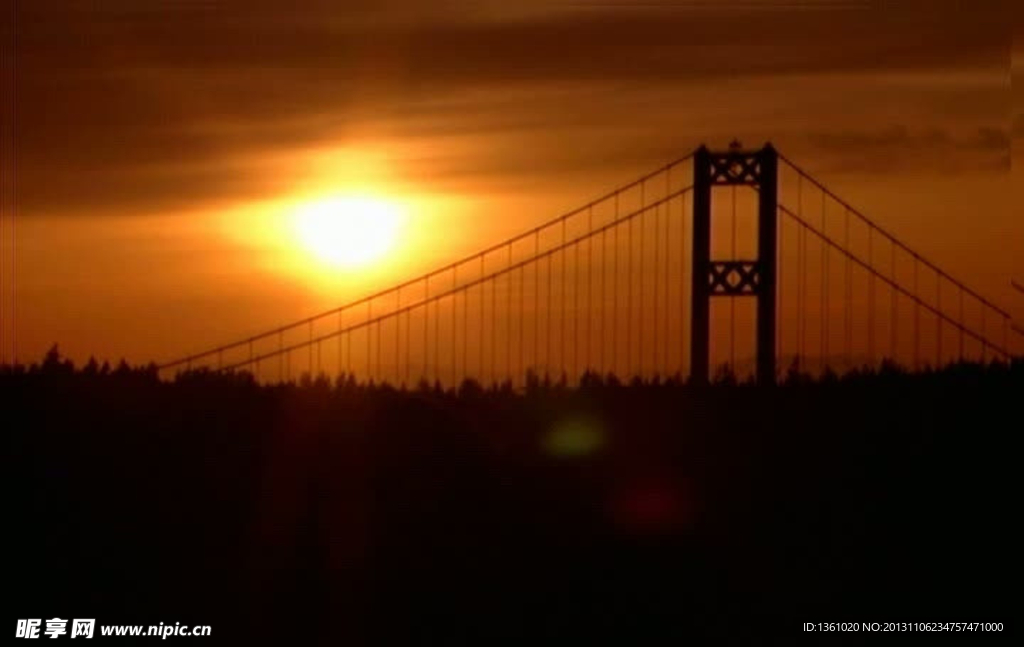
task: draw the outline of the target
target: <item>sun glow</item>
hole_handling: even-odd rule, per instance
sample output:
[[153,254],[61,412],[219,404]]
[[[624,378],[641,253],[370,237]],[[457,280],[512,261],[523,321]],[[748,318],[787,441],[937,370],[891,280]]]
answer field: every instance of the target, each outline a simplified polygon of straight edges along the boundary
[[294,210],[295,231],[301,245],[322,261],[337,267],[360,267],[382,258],[393,248],[398,237],[401,219],[397,204],[379,198],[347,196],[330,198],[304,204]]

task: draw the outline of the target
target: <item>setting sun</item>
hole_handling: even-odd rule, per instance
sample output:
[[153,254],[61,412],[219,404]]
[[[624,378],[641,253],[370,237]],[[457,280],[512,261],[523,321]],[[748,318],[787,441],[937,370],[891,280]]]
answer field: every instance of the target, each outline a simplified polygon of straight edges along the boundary
[[397,205],[382,199],[369,197],[335,197],[305,204],[297,208],[294,213],[294,223],[299,242],[320,260],[336,266],[355,267],[364,265],[383,257],[394,245],[399,232],[400,217]]

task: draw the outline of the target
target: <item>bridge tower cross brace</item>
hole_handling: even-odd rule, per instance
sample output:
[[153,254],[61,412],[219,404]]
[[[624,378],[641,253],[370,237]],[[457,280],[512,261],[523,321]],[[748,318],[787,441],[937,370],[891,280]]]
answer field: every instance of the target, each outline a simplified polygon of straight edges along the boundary
[[[776,315],[778,154],[769,143],[759,150],[749,152],[735,145],[725,152],[713,152],[703,145],[695,152],[693,165],[694,171],[691,330],[691,380],[697,384],[707,383],[709,378],[710,334],[710,300],[714,297],[755,297],[757,302],[756,351],[756,377],[759,384],[773,384],[776,377]],[[750,185],[758,190],[758,259],[714,260],[710,259],[712,189],[717,186]]]

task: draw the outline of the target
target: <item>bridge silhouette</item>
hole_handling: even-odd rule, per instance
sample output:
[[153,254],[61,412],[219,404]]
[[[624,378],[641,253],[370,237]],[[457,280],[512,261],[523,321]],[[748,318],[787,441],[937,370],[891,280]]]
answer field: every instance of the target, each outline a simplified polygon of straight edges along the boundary
[[614,375],[621,380],[688,379],[697,383],[728,376],[771,383],[791,368],[810,374],[841,373],[893,361],[914,371],[962,360],[1009,360],[1010,315],[864,215],[771,146],[745,151],[735,144],[722,152],[703,147],[572,211],[438,269],[327,311],[159,365],[162,377],[186,370],[249,371],[261,382],[287,382],[308,374],[411,387],[423,382],[450,388],[467,380],[522,389],[531,379],[578,384],[587,374]]

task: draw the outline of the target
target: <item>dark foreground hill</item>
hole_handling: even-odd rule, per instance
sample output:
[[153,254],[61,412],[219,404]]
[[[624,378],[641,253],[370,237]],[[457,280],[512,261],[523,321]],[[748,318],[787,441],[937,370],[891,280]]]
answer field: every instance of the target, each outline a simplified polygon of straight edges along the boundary
[[917,376],[893,371],[814,383],[798,379],[776,389],[741,386],[689,387],[675,383],[622,386],[593,380],[578,391],[538,385],[524,394],[466,386],[457,394],[424,389],[413,392],[315,382],[303,386],[259,387],[244,376],[187,375],[173,383],[159,382],[149,370],[77,371],[53,357],[41,368],[0,372],[0,388],[12,495],[5,576],[10,618],[97,618],[97,624],[210,624],[215,641],[274,640],[279,644],[447,644],[456,639],[533,644],[611,638],[623,644],[691,637],[759,644],[776,635],[799,636],[804,622],[1011,622],[1019,547],[1019,443],[1024,365],[960,366]]

